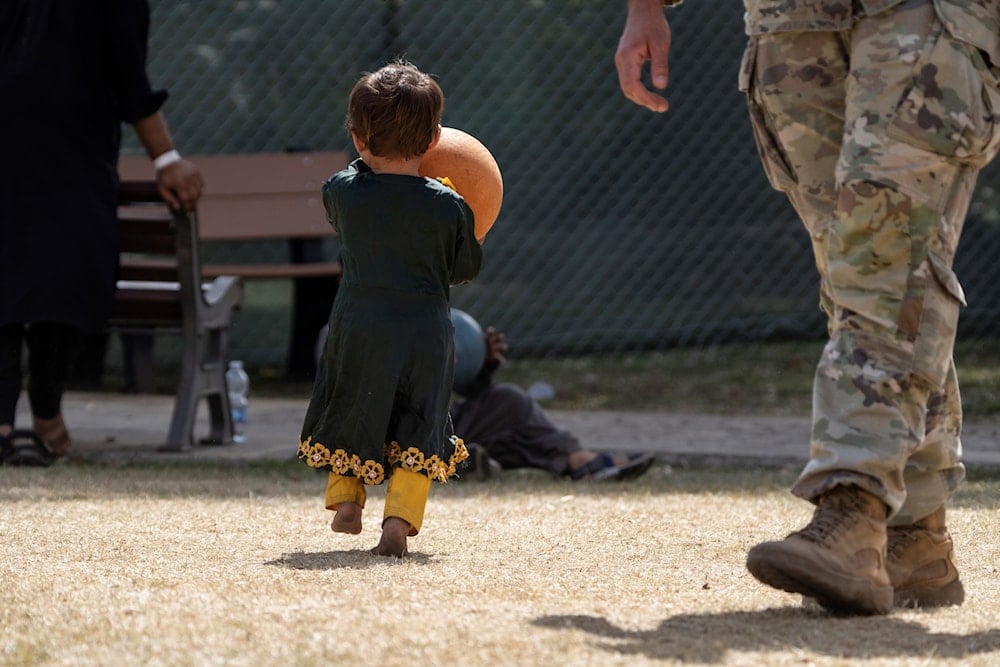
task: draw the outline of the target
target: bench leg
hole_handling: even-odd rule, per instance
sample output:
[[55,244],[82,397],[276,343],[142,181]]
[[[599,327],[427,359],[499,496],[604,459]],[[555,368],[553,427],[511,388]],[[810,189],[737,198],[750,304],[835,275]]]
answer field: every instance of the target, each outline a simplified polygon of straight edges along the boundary
[[[200,397],[197,393],[190,390],[191,382],[186,378],[182,378],[178,390],[166,442],[158,450],[165,452],[179,452],[191,449],[194,425],[197,415],[197,409]],[[186,363],[181,375],[188,373]]]
[[155,393],[156,387],[154,364],[154,336],[150,333],[121,333],[120,338],[122,346],[123,366],[123,371],[125,382],[125,392],[130,393]]
[[180,383],[166,443],[161,447],[161,451],[183,451],[192,448],[197,410],[201,399],[205,398],[208,404],[210,434],[203,440],[202,444],[221,444],[232,442],[232,424],[225,382],[225,361],[223,357],[227,336],[225,330],[209,330],[194,336],[185,336]]
[[202,440],[202,444],[224,444],[232,442],[233,435],[232,416],[225,376],[227,365],[224,353],[228,348],[227,344],[228,334],[227,330],[215,330],[207,333],[207,353],[201,370],[204,374],[205,390],[209,420],[209,435]]
[[[315,343],[318,332],[328,321],[339,283],[338,277],[327,277],[294,278],[291,315],[291,331],[285,375],[292,380],[314,380],[316,370],[314,357]],[[329,252],[321,239],[290,239],[289,244],[289,255],[292,263],[332,262]]]
[[82,346],[77,358],[71,379],[72,385],[76,388],[81,388],[91,390],[103,388],[103,380],[106,356],[110,336],[104,332],[98,333],[85,333],[83,337]]

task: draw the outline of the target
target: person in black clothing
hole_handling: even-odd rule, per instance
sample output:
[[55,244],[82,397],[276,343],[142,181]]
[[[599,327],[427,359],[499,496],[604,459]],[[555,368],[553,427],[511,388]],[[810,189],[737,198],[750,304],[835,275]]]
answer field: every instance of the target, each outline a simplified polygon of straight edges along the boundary
[[[118,257],[117,170],[122,121],[132,125],[156,167],[160,193],[172,206],[192,210],[201,193],[202,181],[198,168],[178,155],[160,110],[168,93],[152,90],[145,70],[150,9],[144,0],[6,0],[0,4],[0,194],[4,206],[0,216],[0,451],[6,464],[45,464],[69,451],[71,439],[60,408],[65,385],[85,331],[100,332],[111,311]],[[31,430],[16,430],[14,422],[22,381],[22,346],[28,349],[28,395],[34,420]]]
[[565,476],[575,481],[629,480],[643,475],[656,460],[652,454],[624,454],[596,452],[583,447],[575,435],[557,427],[536,400],[515,383],[493,383],[493,375],[504,362],[508,347],[503,334],[489,326],[485,331],[486,355],[479,374],[470,382],[454,386],[459,399],[453,402],[451,413],[456,432],[461,433],[471,456],[460,473],[466,478],[487,479],[494,477],[503,469],[530,468],[545,470],[557,476]]

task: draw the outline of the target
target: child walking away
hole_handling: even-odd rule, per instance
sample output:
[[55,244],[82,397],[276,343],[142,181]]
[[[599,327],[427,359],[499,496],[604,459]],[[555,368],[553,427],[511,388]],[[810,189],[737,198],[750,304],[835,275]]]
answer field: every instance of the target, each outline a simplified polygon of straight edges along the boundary
[[417,175],[422,156],[439,140],[444,100],[439,84],[411,64],[399,60],[360,78],[350,94],[346,124],[360,158],[323,184],[323,197],[328,220],[339,235],[343,273],[313,391],[300,436],[299,455],[311,467],[330,470],[325,496],[326,508],[336,512],[331,525],[333,531],[360,534],[367,487],[388,480],[381,538],[373,553],[401,557],[407,553],[407,538],[420,532],[431,481],[445,482],[468,455],[462,440],[454,435],[448,414],[454,368],[454,342],[449,306],[450,286],[476,278],[482,263],[482,250],[475,237],[473,212],[456,192],[437,180]]

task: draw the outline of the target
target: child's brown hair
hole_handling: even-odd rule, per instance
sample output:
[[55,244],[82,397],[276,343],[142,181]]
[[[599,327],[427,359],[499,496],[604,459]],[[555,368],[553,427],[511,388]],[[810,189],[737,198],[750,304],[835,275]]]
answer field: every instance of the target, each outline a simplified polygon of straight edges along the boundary
[[406,61],[396,60],[374,72],[364,74],[354,86],[350,95],[345,125],[375,156],[393,159],[409,159],[425,153],[434,137],[442,117],[444,105],[444,95],[439,85],[428,75]]

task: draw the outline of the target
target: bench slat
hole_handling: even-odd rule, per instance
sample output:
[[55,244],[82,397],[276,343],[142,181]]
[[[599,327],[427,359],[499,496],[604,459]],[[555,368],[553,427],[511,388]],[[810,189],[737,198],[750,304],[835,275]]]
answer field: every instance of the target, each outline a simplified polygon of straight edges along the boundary
[[203,276],[212,278],[224,275],[237,275],[247,279],[274,279],[320,277],[335,277],[341,275],[341,265],[337,262],[319,262],[317,263],[287,264],[217,264],[203,265]]
[[[320,238],[333,236],[334,232],[326,221],[321,199],[321,186],[329,176],[347,166],[350,157],[343,151],[319,151],[296,153],[269,153],[203,156],[188,156],[198,166],[204,176],[205,188],[198,205],[199,233],[203,240],[243,240],[281,238]],[[153,169],[148,158],[132,156],[119,159],[119,170],[122,180],[155,178]]]
[[308,194],[298,193],[260,193],[238,199],[231,197],[206,198],[199,202],[200,238],[204,241],[221,241],[300,238],[321,238],[335,236],[333,228],[326,220],[321,198],[318,192]]
[[119,280],[130,281],[153,281],[174,282],[178,281],[178,270],[176,260],[145,258],[140,259],[122,258],[119,265]]
[[162,210],[145,211],[126,208],[119,210],[120,242],[120,253],[174,254],[175,250],[175,234],[173,217],[169,213]]
[[[202,264],[202,277],[213,278],[229,275],[241,276],[245,279],[275,279],[321,277],[336,277],[341,275],[342,268],[339,262],[318,262],[314,263],[284,264]],[[146,281],[176,281],[177,271],[176,262],[152,258],[129,258],[120,264],[119,278],[123,280]]]
[[133,326],[140,323],[150,326],[165,324],[177,327],[183,318],[181,301],[179,289],[132,289],[119,287],[116,291],[112,314],[112,319],[116,326]]

